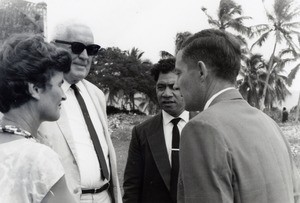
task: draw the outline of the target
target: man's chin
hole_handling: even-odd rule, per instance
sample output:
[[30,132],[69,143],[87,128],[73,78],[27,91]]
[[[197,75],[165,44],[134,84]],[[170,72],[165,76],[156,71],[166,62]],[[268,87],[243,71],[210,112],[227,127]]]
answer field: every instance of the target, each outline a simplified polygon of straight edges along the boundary
[[67,82],[71,84],[75,84],[80,81],[84,79],[87,75],[87,73],[85,72],[79,71],[81,72],[77,71],[75,72],[69,73],[64,77]]
[[164,104],[163,106],[162,104],[162,109],[166,111],[166,112],[170,111],[173,112],[176,108],[174,104]]

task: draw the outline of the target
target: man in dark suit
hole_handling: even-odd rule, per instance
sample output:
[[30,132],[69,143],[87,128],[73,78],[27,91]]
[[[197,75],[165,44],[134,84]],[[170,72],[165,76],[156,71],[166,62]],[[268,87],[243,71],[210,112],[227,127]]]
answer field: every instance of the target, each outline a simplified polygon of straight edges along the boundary
[[234,87],[240,67],[241,55],[240,47],[234,36],[222,30],[207,29],[195,34],[187,39],[180,48],[176,58],[176,72],[179,78],[174,87],[180,87],[185,103],[186,110],[193,111],[197,110],[201,112],[187,123],[182,132],[180,150],[180,170],[178,184],[178,202],[213,203],[290,203],[299,201],[299,177],[293,161],[288,143],[276,123],[269,117],[261,111],[252,107],[244,100],[239,92]]
[[[175,131],[174,126],[180,132],[189,119],[189,113],[184,110],[184,103],[179,89],[172,87],[178,78],[174,72],[175,64],[174,58],[160,60],[154,67],[151,72],[156,82],[156,91],[159,104],[163,111],[148,120],[134,127],[132,131],[132,137],[129,149],[127,163],[124,175],[124,194],[123,199],[124,203],[167,203],[176,202],[179,158],[178,156],[179,150],[179,142],[177,148],[172,142],[176,140],[173,136]],[[175,124],[172,123],[174,118],[179,118]],[[176,162],[177,155],[177,164]]]

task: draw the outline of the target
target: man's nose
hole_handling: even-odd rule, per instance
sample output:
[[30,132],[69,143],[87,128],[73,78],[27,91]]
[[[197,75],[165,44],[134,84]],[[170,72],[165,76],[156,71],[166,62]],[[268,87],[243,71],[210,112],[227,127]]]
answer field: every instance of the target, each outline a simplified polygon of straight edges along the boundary
[[174,90],[179,89],[178,80],[174,83],[173,88],[176,89]]
[[87,53],[87,50],[85,49],[79,54],[79,58],[87,60],[89,57]]
[[172,96],[172,89],[168,87],[167,87],[163,93],[163,96],[168,97]]

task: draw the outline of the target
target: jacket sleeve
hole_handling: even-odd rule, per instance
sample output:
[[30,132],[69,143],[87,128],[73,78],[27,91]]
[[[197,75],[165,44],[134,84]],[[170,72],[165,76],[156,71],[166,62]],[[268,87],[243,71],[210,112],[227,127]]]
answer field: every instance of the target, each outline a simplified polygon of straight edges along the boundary
[[227,148],[219,130],[206,124],[202,124],[201,122],[189,122],[182,131],[180,149],[180,164],[181,170],[179,175],[178,192],[178,202],[198,203],[199,202],[213,203],[220,202],[234,202],[231,181],[232,176],[231,171],[231,156],[228,152]]
[[123,185],[124,191],[123,202],[126,203],[137,203],[141,202],[142,191],[143,171],[144,171],[142,151],[140,142],[138,134],[136,127],[134,127],[132,131],[132,137],[129,148],[128,155],[127,163],[125,168],[124,177],[124,181]]

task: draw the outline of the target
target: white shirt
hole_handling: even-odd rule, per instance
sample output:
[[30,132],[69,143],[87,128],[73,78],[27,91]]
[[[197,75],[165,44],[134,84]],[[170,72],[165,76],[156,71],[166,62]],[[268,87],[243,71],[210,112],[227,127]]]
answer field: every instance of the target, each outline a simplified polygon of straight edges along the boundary
[[[94,148],[93,144],[81,110],[78,102],[75,96],[74,91],[70,86],[72,86],[65,81],[62,87],[66,95],[67,100],[63,102],[64,108],[67,115],[71,131],[72,132],[75,149],[76,154],[74,154],[76,161],[77,161],[81,178],[81,187],[84,189],[90,189],[99,188],[105,184],[107,180],[103,181],[101,178],[101,171],[99,163],[96,152]],[[90,97],[85,87],[82,82],[78,82],[76,85],[80,92],[80,93],[84,100],[88,110],[91,119],[94,126],[107,163],[108,171],[110,171],[109,167],[108,152],[108,148],[104,134],[102,125],[93,102]]]
[[[171,158],[172,140],[172,136],[173,124],[171,121],[174,117],[169,114],[163,110],[162,109],[163,123],[163,127],[165,142],[168,154],[170,164],[171,166]],[[177,117],[183,118],[177,123],[179,124],[177,124],[181,137],[181,132],[183,128],[189,120],[189,112],[187,111],[183,111],[181,115]]]
[[206,110],[210,105],[215,98],[224,92],[232,89],[236,89],[233,87],[228,87],[230,88],[226,88],[218,92],[211,97],[206,103],[203,110]]

